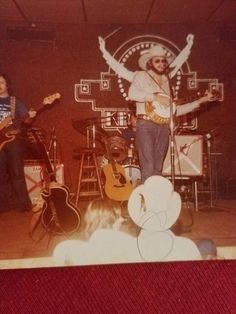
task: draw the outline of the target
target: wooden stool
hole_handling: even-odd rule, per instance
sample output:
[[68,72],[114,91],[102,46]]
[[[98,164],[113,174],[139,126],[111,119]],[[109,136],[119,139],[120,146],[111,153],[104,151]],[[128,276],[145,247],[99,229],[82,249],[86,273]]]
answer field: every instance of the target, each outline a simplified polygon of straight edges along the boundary
[[[78,151],[76,152],[81,155],[81,159],[80,164],[78,181],[76,195],[75,205],[77,206],[78,204],[79,197],[99,197],[99,196],[103,198],[104,196],[100,173],[98,166],[97,158],[98,152],[95,151],[95,149],[91,149],[87,148],[88,149],[81,149],[81,151],[76,150]],[[82,190],[82,184],[84,189]]]

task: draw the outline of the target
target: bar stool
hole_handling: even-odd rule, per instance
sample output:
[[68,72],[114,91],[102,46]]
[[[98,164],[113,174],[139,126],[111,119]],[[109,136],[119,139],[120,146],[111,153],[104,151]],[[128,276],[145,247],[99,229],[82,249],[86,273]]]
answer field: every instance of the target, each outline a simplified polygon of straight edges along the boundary
[[84,148],[76,151],[80,157],[80,164],[78,180],[77,187],[75,203],[76,207],[78,205],[78,201],[80,197],[88,198],[95,197],[99,197],[104,198],[104,193],[101,180],[100,171],[98,165],[97,157],[99,153],[97,150],[89,148]]

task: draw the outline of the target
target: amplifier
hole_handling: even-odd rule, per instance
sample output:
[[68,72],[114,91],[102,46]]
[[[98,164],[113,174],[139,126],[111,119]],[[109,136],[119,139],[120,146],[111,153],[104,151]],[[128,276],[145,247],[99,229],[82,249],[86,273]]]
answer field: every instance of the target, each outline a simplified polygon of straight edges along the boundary
[[[174,161],[175,175],[180,176],[203,176],[203,136],[199,135],[175,135],[174,152]],[[162,174],[165,176],[171,176],[171,166],[170,149],[170,145],[168,151],[164,161]]]
[[[46,173],[46,168],[45,163],[41,160],[25,160],[24,163],[24,170],[26,183],[28,192],[32,203],[35,204],[40,196],[41,190],[44,186],[44,182],[45,182],[47,176]],[[64,184],[64,164],[60,163],[56,163],[56,179],[58,183],[63,184]]]

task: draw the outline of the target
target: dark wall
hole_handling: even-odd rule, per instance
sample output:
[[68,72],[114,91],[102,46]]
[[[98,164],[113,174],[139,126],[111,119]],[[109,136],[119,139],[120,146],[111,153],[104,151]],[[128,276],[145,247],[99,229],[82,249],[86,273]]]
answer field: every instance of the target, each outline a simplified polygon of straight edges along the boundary
[[[41,127],[46,131],[48,139],[54,127],[62,153],[62,158],[65,168],[66,182],[74,191],[77,174],[78,162],[73,157],[75,148],[86,145],[86,138],[72,127],[72,119],[83,119],[100,114],[92,112],[91,105],[76,102],[74,96],[74,84],[85,78],[90,79],[99,78],[102,71],[107,71],[108,67],[105,63],[98,48],[98,34],[104,37],[118,27],[113,25],[82,25],[76,26],[48,25],[49,29],[55,29],[55,40],[46,42],[38,40],[8,40],[6,33],[7,27],[12,25],[2,24],[0,30],[0,71],[6,72],[11,78],[13,82],[15,94],[21,98],[30,106],[37,108],[42,99],[48,95],[58,91],[62,96],[60,102],[39,116],[33,126]],[[222,26],[217,24],[197,24],[157,25],[125,25],[115,34],[107,40],[107,48],[112,53],[126,40],[136,35],[151,34],[161,36],[173,42],[180,48],[184,47],[186,35],[191,32],[196,36],[189,62],[193,71],[197,71],[199,77],[208,78],[217,78],[225,85],[225,100],[220,105],[205,109],[199,117],[199,132],[206,132],[218,127],[218,133],[216,139],[217,150],[223,153],[220,163],[220,176],[228,177],[231,165],[235,155],[234,137],[235,133],[235,109],[236,65],[235,59],[236,51],[236,41],[226,40],[220,36]],[[98,106],[107,105],[123,107],[127,106],[124,99],[116,90],[116,78],[112,82],[112,92],[101,93],[96,86],[92,87],[92,95]]]

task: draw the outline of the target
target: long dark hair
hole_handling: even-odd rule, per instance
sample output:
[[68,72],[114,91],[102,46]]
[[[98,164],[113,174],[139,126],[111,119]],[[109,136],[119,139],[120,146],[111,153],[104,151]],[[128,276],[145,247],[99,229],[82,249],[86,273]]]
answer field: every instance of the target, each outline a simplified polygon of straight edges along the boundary
[[6,82],[7,87],[9,95],[10,94],[12,94],[12,84],[10,79],[9,76],[2,72],[0,72],[0,77],[3,77]]

